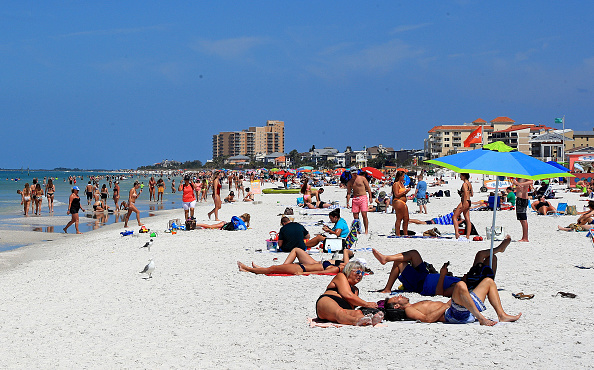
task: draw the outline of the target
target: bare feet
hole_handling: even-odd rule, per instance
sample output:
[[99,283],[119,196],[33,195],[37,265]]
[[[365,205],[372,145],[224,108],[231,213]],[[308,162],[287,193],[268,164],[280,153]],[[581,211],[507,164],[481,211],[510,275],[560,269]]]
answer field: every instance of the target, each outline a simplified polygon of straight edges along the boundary
[[480,320],[479,321],[480,325],[487,326],[493,326],[497,324],[497,322],[484,318]]
[[372,249],[372,252],[376,259],[383,265],[384,265],[388,262],[385,256],[375,249]]
[[144,226],[144,224],[139,223],[138,226]]
[[373,315],[372,320],[372,325],[374,326],[382,322],[384,318],[384,313],[381,311],[380,311]]
[[240,271],[245,272],[249,272],[248,267],[244,264],[238,261],[237,263],[239,270]]
[[371,325],[372,323],[372,318],[368,316],[363,316],[365,317],[360,318],[355,325],[358,326],[364,326]]
[[76,234],[84,234],[81,232],[77,231]]
[[67,233],[67,228],[63,228],[64,232]]
[[510,244],[511,240],[511,237],[508,233],[505,238],[501,244],[500,244],[498,248],[500,248],[499,252],[505,252],[506,249],[509,244]]
[[212,212],[209,212],[208,215],[209,220],[210,220]]
[[522,313],[517,314],[519,315],[511,315],[505,314],[499,317],[499,321],[502,322],[512,322],[516,321],[521,317]]
[[522,239],[518,240],[518,242],[529,242],[529,240],[527,239]]

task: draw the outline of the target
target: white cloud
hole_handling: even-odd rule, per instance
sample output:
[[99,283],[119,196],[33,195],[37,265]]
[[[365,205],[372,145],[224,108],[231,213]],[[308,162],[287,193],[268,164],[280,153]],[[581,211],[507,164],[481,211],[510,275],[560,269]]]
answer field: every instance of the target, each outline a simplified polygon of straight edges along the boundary
[[237,38],[233,38],[220,40],[198,40],[192,47],[194,50],[226,59],[232,59],[243,56],[258,46],[268,43],[268,40],[264,38],[254,37],[241,37]]
[[400,33],[419,29],[432,25],[432,23],[420,23],[422,24],[410,25],[402,25],[395,28],[390,32],[393,34]]

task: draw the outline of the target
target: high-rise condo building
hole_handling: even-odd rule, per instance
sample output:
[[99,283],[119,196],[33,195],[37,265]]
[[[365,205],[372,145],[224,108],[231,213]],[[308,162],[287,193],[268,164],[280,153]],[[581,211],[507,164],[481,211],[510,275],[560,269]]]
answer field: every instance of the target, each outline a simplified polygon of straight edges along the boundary
[[276,152],[284,152],[284,121],[267,120],[265,127],[250,127],[246,130],[230,132],[221,132],[213,136],[213,158],[224,156],[234,156],[238,155],[253,156],[259,154],[270,154]]

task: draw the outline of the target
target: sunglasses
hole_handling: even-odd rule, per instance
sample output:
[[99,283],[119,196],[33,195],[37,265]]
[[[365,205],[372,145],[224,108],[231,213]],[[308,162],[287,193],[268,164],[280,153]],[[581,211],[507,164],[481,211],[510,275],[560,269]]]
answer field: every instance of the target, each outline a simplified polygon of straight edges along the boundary
[[355,274],[363,276],[364,275],[364,271],[360,270],[356,270],[355,272],[354,270]]

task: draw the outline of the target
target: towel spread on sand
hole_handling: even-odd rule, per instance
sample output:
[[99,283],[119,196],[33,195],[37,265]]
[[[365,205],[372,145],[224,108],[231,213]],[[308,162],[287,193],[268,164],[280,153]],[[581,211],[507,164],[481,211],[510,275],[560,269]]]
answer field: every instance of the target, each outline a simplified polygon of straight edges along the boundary
[[[316,318],[312,318],[308,317],[307,320],[311,328],[316,327],[320,327],[324,328],[333,327],[337,328],[345,326],[345,325],[337,323],[331,322],[330,322]],[[389,325],[381,323],[374,326],[375,327],[386,327]]]

